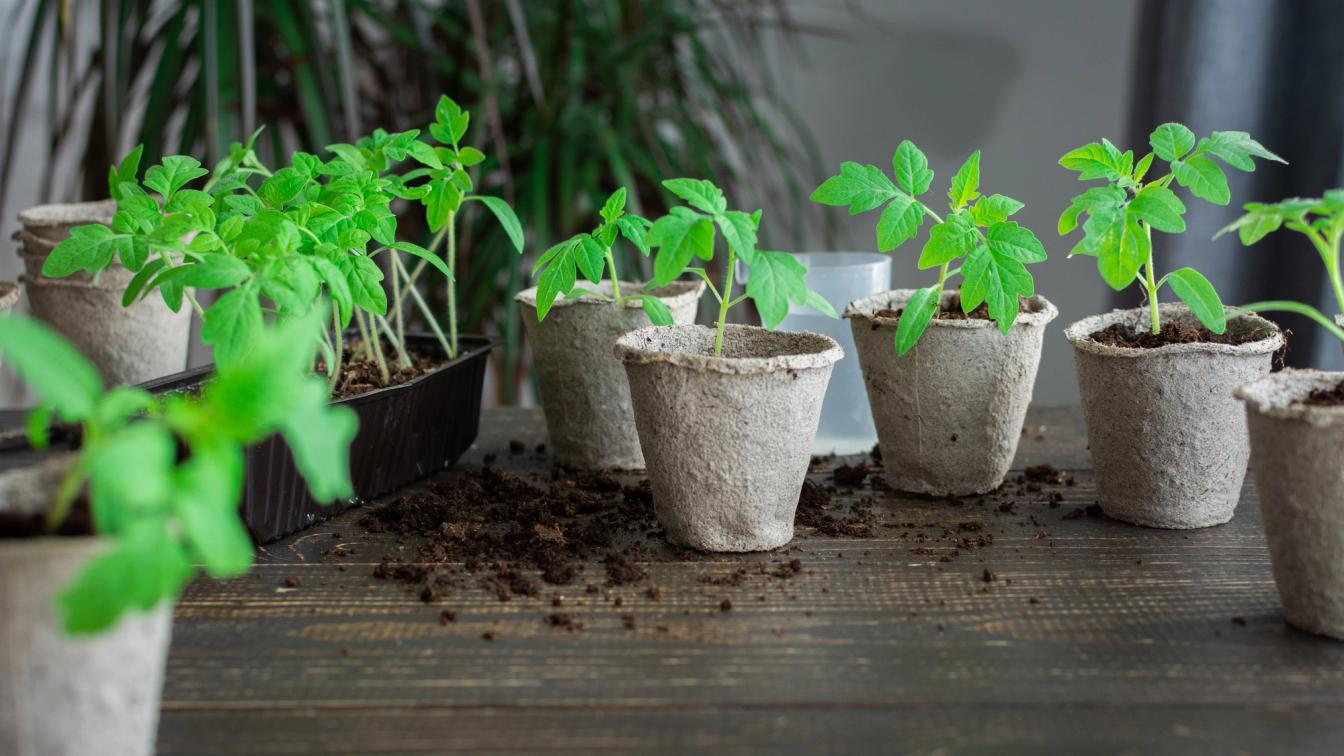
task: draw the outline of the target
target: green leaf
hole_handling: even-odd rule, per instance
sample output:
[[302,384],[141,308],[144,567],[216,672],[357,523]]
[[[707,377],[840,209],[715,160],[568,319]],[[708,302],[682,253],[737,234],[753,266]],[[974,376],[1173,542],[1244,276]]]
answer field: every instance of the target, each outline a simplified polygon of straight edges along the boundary
[[728,210],[716,216],[716,222],[729,246],[747,265],[753,264],[756,256],[757,226],[751,215],[742,211]]
[[1195,135],[1190,129],[1180,123],[1168,122],[1157,127],[1150,135],[1150,143],[1156,156],[1169,162],[1182,158],[1195,147]]
[[1195,155],[1187,160],[1171,162],[1172,172],[1177,182],[1188,189],[1197,196],[1219,205],[1227,205],[1230,201],[1230,191],[1226,176],[1221,168],[1211,159],[1202,155]]
[[163,512],[169,504],[171,489],[170,475],[175,461],[176,445],[173,436],[163,424],[139,421],[95,440],[87,448],[84,461],[89,477],[89,490],[93,517],[101,532],[116,533],[135,520]]
[[337,316],[343,327],[348,325],[351,319],[353,311],[353,297],[345,272],[328,259],[318,256],[309,257],[310,263],[320,279],[326,283],[329,294],[336,307]]
[[1144,221],[1157,230],[1169,233],[1180,233],[1185,231],[1186,225],[1182,216],[1186,210],[1185,205],[1173,191],[1166,187],[1154,184],[1141,189],[1129,205],[1130,211],[1136,214]]
[[397,242],[391,245],[392,249],[403,251],[424,260],[433,266],[449,280],[454,280],[454,274],[441,257],[418,245],[408,242]]
[[162,601],[173,601],[194,570],[182,548],[166,530],[164,520],[148,520],[136,524],[120,534],[112,548],[87,562],[71,584],[64,589],[57,600],[64,628],[71,634],[86,634],[100,631],[112,626],[123,612],[134,609],[149,610]]
[[645,294],[640,297],[643,310],[653,325],[662,326],[672,325],[674,321],[671,311],[661,299],[651,294]]
[[257,195],[266,206],[273,208],[279,208],[298,197],[310,181],[309,176],[298,169],[291,167],[286,167],[277,171],[271,176],[265,179],[257,190]]
[[988,247],[1000,258],[1011,258],[1023,263],[1038,263],[1046,260],[1047,255],[1043,245],[1031,230],[1012,221],[1003,221],[995,224],[988,229],[986,236]]
[[908,194],[916,196],[928,191],[935,174],[929,167],[925,154],[909,140],[902,140],[893,156],[892,162],[897,185]]
[[349,446],[358,428],[358,419],[353,410],[343,405],[331,404],[325,382],[314,378],[305,381],[281,423],[281,431],[293,455],[296,465],[304,476],[313,499],[322,503],[351,497],[354,493],[349,472]]
[[1258,209],[1247,213],[1220,229],[1213,238],[1216,239],[1231,231],[1236,230],[1243,245],[1249,246],[1281,227],[1283,220],[1282,214],[1272,207],[1264,209]]
[[963,207],[972,200],[979,196],[978,190],[980,175],[979,169],[980,151],[978,150],[970,155],[953,177],[948,195],[951,202],[951,207],[955,210]]
[[470,146],[466,146],[459,149],[457,158],[460,165],[465,166],[473,166],[483,162],[486,156],[479,150]]
[[894,342],[897,353],[903,356],[914,347],[926,329],[940,303],[941,293],[938,286],[933,286],[916,290],[905,305],[894,336]]
[[814,309],[824,315],[833,318],[839,318],[839,314],[831,304],[822,296],[814,290],[809,289],[805,298],[803,304]]
[[1139,224],[1136,216],[1131,214],[1123,217],[1119,225],[1117,243],[1108,243],[1098,249],[1098,269],[1103,280],[1115,290],[1120,291],[1132,284],[1140,268],[1149,256],[1151,249],[1148,237]]
[[421,164],[439,171],[445,167],[432,146],[424,142],[416,141],[409,144],[407,149],[407,153],[409,157]]
[[43,264],[41,275],[52,278],[66,277],[80,270],[96,273],[107,268],[118,254],[124,254],[130,251],[132,246],[132,237],[124,234],[116,234],[108,227],[98,224],[73,227],[69,236],[55,246]]
[[1137,182],[1141,182],[1146,175],[1152,164],[1154,157],[1154,153],[1149,152],[1137,164],[1131,174],[1133,181]]
[[1098,143],[1093,142],[1075,149],[1060,158],[1059,163],[1064,168],[1080,172],[1078,180],[1090,180],[1100,178],[1111,180],[1118,180],[1129,175],[1122,153],[1108,142]]
[[714,217],[726,211],[726,200],[721,190],[711,182],[703,179],[678,178],[663,181],[662,185],[668,190],[682,199],[692,206]]
[[926,209],[922,203],[902,193],[897,193],[883,210],[879,218],[876,229],[878,250],[884,252],[893,250],[909,239],[917,235],[925,217]]
[[616,219],[615,224],[621,234],[639,250],[642,255],[647,257],[650,253],[650,248],[646,241],[649,230],[652,224],[647,220],[641,217],[629,215],[624,215]]
[[56,411],[64,420],[72,422],[83,420],[92,412],[103,390],[103,382],[96,369],[56,332],[39,321],[17,315],[0,315],[0,357],[7,368],[11,370],[47,405]]
[[972,251],[977,244],[978,236],[973,226],[960,214],[951,214],[944,222],[933,226],[919,258],[918,267],[924,269],[940,266]]
[[1075,204],[1070,204],[1061,215],[1057,223],[1057,228],[1058,234],[1062,236],[1068,234],[1077,228],[1079,216],[1083,212],[1083,208]]
[[[572,255],[561,255],[550,262],[538,278],[537,293],[537,313],[539,322],[544,320],[556,299],[561,295],[570,292],[577,282],[577,265]],[[556,247],[579,243],[576,237]]]
[[504,200],[496,197],[480,195],[475,195],[471,198],[481,201],[495,216],[516,250],[521,253],[524,247],[524,234],[521,224],[511,206]]
[[847,161],[842,163],[840,173],[829,178],[814,190],[810,196],[811,200],[831,206],[848,206],[851,216],[876,208],[899,194],[896,185],[876,166]]
[[980,198],[970,210],[970,215],[975,224],[983,227],[987,227],[1003,221],[1023,208],[1024,203],[1001,194],[993,194]]
[[109,197],[120,200],[121,196],[120,186],[124,183],[134,184],[136,181],[143,152],[144,144],[139,144],[124,156],[118,165],[109,170]]
[[326,150],[337,155],[338,158],[350,166],[359,170],[364,170],[369,166],[366,158],[362,151],[356,146],[348,144],[332,144],[326,146]]
[[608,197],[600,212],[601,217],[608,223],[612,223],[623,214],[624,208],[626,204],[627,195],[627,191],[624,187],[620,187]]
[[214,347],[215,360],[222,366],[236,362],[246,356],[256,336],[263,328],[263,319],[259,303],[252,285],[232,289],[220,297],[205,313],[201,329],[201,339]]
[[753,300],[765,328],[775,329],[788,313],[790,300],[800,303],[806,301],[808,289],[805,284],[806,268],[792,255],[785,252],[758,250],[756,264],[750,266],[746,289],[746,295]]
[[[1020,310],[1019,296],[1031,296],[1034,292],[1034,282],[1019,256],[1023,239],[1013,231],[1011,243],[987,244],[979,245],[968,256],[962,271],[964,280],[961,290],[962,309],[969,313],[982,303],[986,303],[992,320],[996,322],[1002,333],[1008,333]],[[1011,224],[1005,223],[990,229],[1000,228]],[[1041,260],[1045,256],[1042,249]]]
[[1286,164],[1287,161],[1265,148],[1245,131],[1215,131],[1207,138],[1200,140],[1199,151],[1217,155],[1232,167],[1245,171],[1254,171],[1253,156]]
[[1222,334],[1226,329],[1226,312],[1221,300],[1210,282],[1201,274],[1192,268],[1186,267],[1175,270],[1164,276],[1163,280],[1169,283],[1174,293],[1189,306],[1191,310],[1205,326],[1215,333]]
[[160,165],[150,167],[145,174],[144,185],[159,193],[167,203],[176,191],[194,179],[207,175],[209,171],[201,167],[201,163],[192,157],[176,155],[165,157]]
[[222,253],[208,253],[200,256],[200,262],[182,266],[183,271],[180,280],[183,285],[200,288],[226,288],[240,283],[252,276],[252,271],[246,263],[230,255]]
[[387,310],[387,297],[382,285],[383,272],[372,259],[361,255],[351,255],[339,259],[338,265],[344,268],[354,304],[364,310],[378,314],[385,314]]
[[593,283],[599,283],[602,279],[605,266],[606,249],[590,235],[585,234],[578,237],[578,244],[573,248],[571,253],[578,268],[583,274],[586,279]]
[[175,496],[173,505],[187,541],[208,573],[214,578],[226,578],[246,573],[253,562],[253,542],[240,521],[237,508],[243,482],[243,461],[241,451],[236,444],[223,442],[206,445],[197,443],[191,447],[191,456],[174,470]]
[[714,227],[709,218],[686,208],[674,206],[668,214],[654,222],[649,231],[646,240],[649,246],[658,248],[654,263],[653,287],[665,285],[680,276],[695,255],[703,259],[710,259],[713,253]]

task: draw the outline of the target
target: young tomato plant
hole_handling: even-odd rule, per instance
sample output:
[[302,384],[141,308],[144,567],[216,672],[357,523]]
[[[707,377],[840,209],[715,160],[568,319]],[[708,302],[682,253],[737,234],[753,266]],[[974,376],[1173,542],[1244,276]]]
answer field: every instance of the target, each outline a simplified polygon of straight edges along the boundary
[[[1340,258],[1341,242],[1344,237],[1344,188],[1324,192],[1323,198],[1289,198],[1276,203],[1246,203],[1245,214],[1218,232],[1214,238],[1235,230],[1243,244],[1249,246],[1282,227],[1298,232],[1307,238],[1320,256],[1333,291],[1338,312],[1344,316],[1344,282],[1341,278]],[[1298,302],[1277,300],[1252,303],[1239,309],[1259,311],[1277,310],[1294,312],[1311,318],[1329,330],[1338,338],[1344,341],[1344,332],[1314,307]]]
[[218,373],[201,387],[199,394],[156,397],[130,386],[105,389],[95,369],[74,348],[40,322],[18,316],[0,316],[0,356],[42,400],[28,425],[35,446],[42,447],[52,413],[62,421],[83,424],[83,442],[61,483],[47,518],[49,531],[63,523],[79,493],[86,489],[94,531],[111,539],[111,549],[90,561],[58,599],[66,630],[77,634],[109,628],[125,610],[146,610],[175,597],[200,564],[214,578],[243,574],[251,566],[253,545],[237,514],[243,482],[243,447],[278,432],[284,437],[315,499],[323,502],[351,496],[347,450],[358,420],[351,409],[329,404],[325,383],[312,373],[309,347],[324,319],[313,315],[260,331],[246,357],[221,365]]
[[[536,262],[533,269],[534,276],[539,271],[537,293],[537,320],[543,320],[557,298],[575,295],[585,295],[609,301],[619,309],[627,302],[639,302],[653,325],[670,325],[673,321],[670,310],[657,296],[642,293],[622,294],[616,262],[612,249],[618,236],[622,236],[647,257],[651,252],[644,239],[651,225],[645,218],[624,212],[628,191],[623,187],[618,189],[608,198],[600,212],[602,223],[591,232],[578,234],[548,249]],[[576,285],[580,274],[594,285],[601,282],[604,270],[608,271],[612,286],[611,296]]]
[[[664,286],[687,272],[703,278],[719,304],[713,355],[721,356],[724,328],[729,308],[748,298],[752,299],[766,329],[775,329],[787,314],[791,303],[809,306],[831,317],[838,317],[825,299],[805,285],[806,268],[788,252],[763,250],[756,247],[761,211],[750,213],[728,209],[723,192],[709,180],[679,178],[663,181],[665,188],[686,202],[689,206],[676,206],[652,224],[645,239],[647,245],[658,250],[654,260],[654,276],[649,286]],[[708,262],[714,258],[716,229],[723,234],[728,246],[722,290],[716,288],[704,268],[691,265],[695,258]],[[735,268],[739,261],[749,272],[744,294],[733,298]]]
[[[896,351],[902,356],[916,345],[939,306],[944,286],[953,275],[962,274],[960,297],[963,311],[969,313],[985,303],[990,317],[1004,334],[1008,333],[1020,312],[1019,298],[1034,295],[1034,280],[1025,265],[1045,261],[1047,252],[1032,230],[1007,219],[1023,207],[1023,203],[1001,194],[980,195],[980,151],[972,152],[953,177],[948,191],[949,213],[943,218],[918,199],[932,184],[934,174],[924,153],[912,141],[902,140],[893,156],[894,183],[877,165],[842,162],[840,173],[824,181],[810,196],[813,201],[834,206],[848,206],[851,216],[883,207],[876,228],[878,251],[889,252],[917,235],[926,218],[934,221],[917,263],[920,269],[938,268],[937,282],[916,292],[906,304],[894,338]],[[951,264],[964,257],[964,264],[954,268]]]
[[[380,129],[352,144],[330,144],[328,161],[306,152],[294,152],[289,165],[272,171],[261,162],[252,147],[256,134],[245,144],[232,144],[229,155],[210,173],[191,157],[172,156],[145,171],[143,182],[138,182],[140,147],[109,172],[109,191],[118,204],[111,226],[77,226],[44,263],[43,275],[61,277],[82,269],[96,274],[117,259],[134,273],[122,301],[127,305],[157,290],[171,309],[179,309],[185,296],[202,317],[202,340],[213,345],[220,364],[243,358],[266,320],[303,316],[318,305],[329,305],[333,326],[318,342],[334,386],[344,360],[344,331],[353,323],[359,332],[362,357],[377,364],[385,382],[390,374],[379,342],[384,339],[394,348],[399,364],[409,366],[402,304],[407,296],[417,304],[450,359],[458,353],[453,275],[455,251],[450,232],[447,263],[431,250],[396,239],[397,219],[390,206],[396,198],[422,200],[439,244],[462,200],[479,200],[493,211],[520,252],[522,243],[521,227],[507,204],[497,198],[467,194],[473,184],[465,169],[485,159],[475,148],[457,146],[470,117],[445,97],[441,99],[429,132],[444,144],[436,147],[419,140],[420,130],[390,133]],[[433,266],[449,280],[449,336],[445,336],[414,283],[425,266]],[[392,251],[392,311],[376,256]],[[227,290],[205,311],[191,294],[193,288]],[[400,251],[421,258],[414,275],[405,271]],[[417,167],[399,176],[392,169],[409,158]],[[209,178],[199,190],[187,186],[208,174]]]
[[[1217,131],[1197,141],[1194,133],[1182,124],[1171,122],[1158,126],[1150,135],[1152,151],[1135,161],[1133,150],[1122,151],[1107,139],[1074,149],[1060,158],[1059,165],[1079,173],[1079,180],[1105,179],[1107,185],[1092,187],[1073,199],[1058,221],[1058,232],[1064,236],[1082,224],[1084,236],[1069,253],[1095,256],[1101,278],[1117,292],[1138,281],[1148,299],[1152,333],[1158,333],[1161,327],[1157,293],[1164,284],[1170,284],[1173,291],[1211,332],[1222,333],[1226,330],[1226,313],[1220,298],[1208,279],[1193,268],[1184,267],[1157,278],[1153,256],[1152,230],[1178,234],[1185,230],[1185,204],[1170,187],[1173,181],[1198,197],[1222,206],[1230,202],[1230,192],[1224,169],[1211,158],[1217,157],[1230,167],[1253,172],[1255,157],[1285,162],[1242,131]],[[1170,169],[1160,177],[1144,182],[1155,158],[1168,163]]]

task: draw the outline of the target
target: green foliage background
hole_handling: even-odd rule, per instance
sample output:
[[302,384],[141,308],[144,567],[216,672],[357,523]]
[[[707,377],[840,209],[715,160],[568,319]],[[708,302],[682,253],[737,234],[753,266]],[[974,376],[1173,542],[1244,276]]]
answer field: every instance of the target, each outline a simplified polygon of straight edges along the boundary
[[[794,23],[780,0],[261,0],[23,0],[7,20],[3,41],[22,61],[1,75],[0,212],[14,214],[6,195],[21,178],[12,174],[20,118],[46,119],[51,170],[38,178],[44,200],[77,199],[53,196],[55,165],[75,166],[82,199],[103,196],[107,167],[139,141],[144,143],[146,165],[172,153],[194,154],[210,164],[258,125],[266,125],[258,152],[275,165],[294,149],[318,150],[331,142],[346,141],[375,125],[396,131],[430,121],[437,93],[448,92],[477,115],[490,159],[479,173],[480,188],[513,202],[529,233],[528,259],[519,259],[496,224],[477,213],[463,219],[461,306],[464,328],[498,335],[499,399],[516,401],[522,373],[521,328],[510,293],[525,285],[531,259],[552,244],[585,229],[614,187],[628,186],[630,210],[653,218],[666,210],[669,198],[659,185],[666,176],[710,177],[730,194],[769,208],[777,233],[800,229],[805,219],[806,176],[819,174],[819,161],[807,130],[756,65],[766,35],[807,33]],[[648,261],[632,252],[622,270],[649,275]],[[41,87],[51,94],[46,112],[33,112],[28,105]],[[423,242],[424,232],[407,223],[402,237]]]

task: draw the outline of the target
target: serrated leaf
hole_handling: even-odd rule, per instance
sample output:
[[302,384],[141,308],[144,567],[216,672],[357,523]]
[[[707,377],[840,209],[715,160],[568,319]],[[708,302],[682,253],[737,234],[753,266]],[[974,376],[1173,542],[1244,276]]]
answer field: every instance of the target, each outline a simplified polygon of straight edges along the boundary
[[57,600],[64,630],[75,635],[97,632],[112,626],[125,610],[132,609],[149,610],[160,602],[173,600],[194,570],[182,547],[165,529],[165,521],[155,519],[137,523],[119,535],[112,548],[90,559],[69,586],[62,591]]
[[935,174],[929,167],[927,158],[923,152],[909,140],[902,140],[893,156],[892,162],[897,185],[908,194],[916,196],[928,191]]
[[1060,158],[1059,163],[1062,167],[1079,172],[1078,180],[1090,180],[1100,178],[1118,180],[1130,173],[1125,167],[1124,156],[1107,143],[1103,144],[1099,143],[1090,143],[1069,152]]
[[721,190],[711,182],[703,179],[678,178],[662,181],[663,186],[695,208],[710,215],[717,215],[722,213],[727,209],[726,200]]
[[1057,223],[1057,233],[1062,236],[1068,234],[1077,228],[1079,216],[1083,212],[1083,208],[1075,204],[1070,204],[1062,213]]
[[1003,221],[1023,208],[1024,203],[1001,194],[992,194],[981,198],[970,208],[970,216],[977,226],[987,227]]
[[1178,160],[1171,163],[1172,172],[1177,182],[1190,190],[1193,194],[1216,204],[1225,205],[1230,202],[1230,191],[1225,173],[1214,161],[1202,155],[1196,155],[1186,160]]
[[437,232],[446,225],[460,206],[462,195],[457,186],[447,179],[441,179],[433,182],[423,202],[426,208],[426,219],[431,231]]
[[1183,157],[1195,147],[1195,135],[1191,130],[1182,124],[1175,122],[1168,122],[1157,127],[1150,135],[1149,141],[1154,153],[1163,160],[1170,162]]
[[810,200],[833,206],[848,206],[851,216],[877,208],[899,194],[898,187],[876,166],[847,161],[842,163],[840,173],[827,179],[811,193]]
[[433,169],[443,169],[444,166],[433,147],[427,143],[418,141],[414,141],[409,144],[407,148],[407,153],[409,157],[421,164]]
[[914,347],[926,329],[940,303],[941,293],[937,285],[916,290],[905,305],[894,336],[894,344],[898,355],[904,355]]
[[201,329],[201,339],[214,347],[215,359],[221,366],[235,363],[246,357],[255,339],[263,328],[263,318],[255,290],[249,285],[232,290],[222,295],[205,313]]
[[1215,333],[1222,334],[1226,329],[1226,311],[1212,284],[1201,274],[1192,268],[1186,267],[1172,271],[1163,278],[1170,285],[1173,291],[1191,310],[1205,326]]
[[646,240],[651,223],[642,217],[630,215],[624,215],[616,219],[615,224],[621,234],[640,251],[643,256],[647,257],[651,252]]
[[381,282],[384,276],[382,271],[372,259],[361,255],[350,255],[345,257],[339,258],[346,270],[346,276],[354,304],[364,310],[378,314],[385,314],[387,310],[387,297]]
[[164,197],[166,203],[176,191],[194,179],[207,175],[209,171],[201,167],[200,161],[187,156],[175,155],[165,157],[160,165],[150,167],[145,174],[144,184]]
[[973,228],[959,214],[949,216],[943,223],[937,224],[931,228],[929,237],[921,251],[918,263],[920,270],[940,266],[968,253],[976,246],[978,236]]
[[980,151],[976,150],[966,160],[953,177],[948,195],[953,210],[960,209],[980,195],[978,191],[980,176],[979,167]]
[[324,257],[313,256],[308,258],[310,263],[320,279],[326,283],[328,292],[336,308],[336,312],[342,327],[348,326],[353,312],[353,299],[345,272],[334,263]]
[[98,224],[73,227],[68,237],[56,245],[43,263],[42,275],[51,278],[62,278],[81,270],[96,273],[107,268],[119,253],[131,250],[132,237],[125,234],[116,234],[108,227]]
[[1138,223],[1137,217],[1131,215],[1121,221],[1118,243],[1105,245],[1097,249],[1098,269],[1103,280],[1115,290],[1120,291],[1132,284],[1140,268],[1147,259],[1151,251],[1149,239]]
[[1183,233],[1187,225],[1182,217],[1186,210],[1185,205],[1173,191],[1166,187],[1154,184],[1141,189],[1129,205],[1130,212],[1137,214],[1141,219],[1157,230],[1169,233]]
[[968,256],[962,270],[964,280],[961,289],[962,310],[969,312],[985,302],[991,318],[1006,335],[1020,311],[1018,296],[1031,296],[1034,292],[1034,283],[1032,277],[1016,254],[1000,251],[1016,245],[1001,245],[997,248],[989,244],[978,245]]
[[651,284],[655,287],[665,285],[681,275],[694,256],[707,260],[712,257],[714,234],[714,226],[709,218],[686,208],[674,207],[669,213],[653,223],[646,238],[647,244],[658,249],[654,262],[654,276]]
[[1215,131],[1207,138],[1201,140],[1199,144],[1200,151],[1217,155],[1229,165],[1244,171],[1254,171],[1253,156],[1286,164],[1287,161],[1265,148],[1245,131]]
[[605,267],[606,250],[601,243],[590,235],[585,234],[578,237],[578,244],[573,247],[572,251],[577,267],[587,280],[593,283],[599,283],[602,279]]
[[764,327],[773,331],[789,312],[789,301],[804,302],[808,291],[805,283],[806,268],[792,254],[776,251],[758,250],[756,264],[750,267],[745,294],[754,301]]
[[257,194],[264,205],[273,208],[279,208],[297,198],[310,181],[310,177],[302,171],[292,167],[286,167],[277,171],[271,176],[265,179],[257,190]]
[[926,212],[925,205],[905,194],[898,193],[892,196],[891,202],[883,209],[877,224],[876,231],[878,250],[884,252],[893,250],[909,239],[915,237],[923,223]]
[[245,573],[251,566],[253,558],[253,543],[237,514],[237,503],[243,483],[243,458],[236,445],[226,443],[198,444],[192,447],[191,456],[173,471],[175,482],[174,509],[182,526],[183,533],[198,558],[212,577],[225,578]]
[[717,224],[730,248],[745,264],[750,265],[754,263],[756,258],[757,228],[757,223],[752,216],[742,211],[730,210],[722,213],[716,217]]
[[612,223],[623,214],[626,203],[627,195],[627,191],[624,187],[620,187],[611,194],[606,201],[600,211],[600,216],[608,223]]
[[252,275],[252,271],[246,263],[230,255],[222,253],[208,253],[200,256],[199,262],[182,265],[181,283],[186,286],[209,289],[230,287],[240,283]]
[[997,257],[1011,258],[1023,263],[1037,263],[1045,261],[1047,256],[1044,246],[1031,230],[1012,221],[1004,221],[991,226],[986,233],[987,244]]

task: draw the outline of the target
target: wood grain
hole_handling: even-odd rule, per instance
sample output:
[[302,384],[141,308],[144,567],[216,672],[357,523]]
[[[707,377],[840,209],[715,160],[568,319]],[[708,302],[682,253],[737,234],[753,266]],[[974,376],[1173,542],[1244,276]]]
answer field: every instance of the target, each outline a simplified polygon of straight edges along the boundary
[[[1233,523],[1187,533],[1142,529],[1084,513],[1095,494],[1077,410],[1048,407],[1032,411],[1016,464],[1049,463],[1072,471],[1076,484],[953,502],[904,496],[865,485],[851,497],[873,496],[879,525],[872,539],[829,538],[802,531],[784,552],[738,557],[654,554],[645,566],[664,597],[648,599],[645,585],[606,588],[600,564],[589,564],[576,584],[501,603],[491,592],[466,589],[427,605],[409,587],[372,578],[373,565],[400,545],[389,537],[358,533],[358,509],[260,552],[254,573],[229,582],[194,581],[178,604],[158,741],[162,753],[395,753],[727,749],[734,752],[890,749],[1224,752],[1325,749],[1337,743],[1344,724],[1344,645],[1290,630],[1281,619],[1253,491],[1248,485]],[[480,441],[461,465],[476,465],[490,452],[508,469],[540,473],[550,461],[530,450],[545,437],[538,412],[488,410]],[[788,581],[751,571],[742,586],[706,584],[742,565],[771,567],[796,557],[804,570]],[[569,633],[544,621],[556,593],[583,630]],[[993,544],[968,548],[956,540],[987,535]],[[527,441],[528,453],[508,454],[512,437]],[[457,612],[456,622],[439,624],[445,607]],[[621,619],[635,614],[633,631]]]

